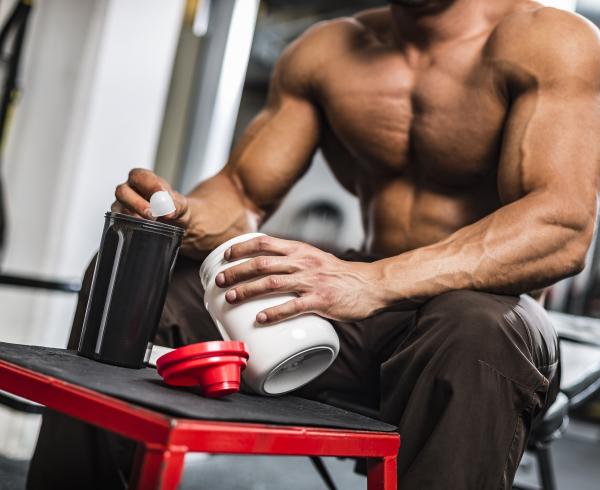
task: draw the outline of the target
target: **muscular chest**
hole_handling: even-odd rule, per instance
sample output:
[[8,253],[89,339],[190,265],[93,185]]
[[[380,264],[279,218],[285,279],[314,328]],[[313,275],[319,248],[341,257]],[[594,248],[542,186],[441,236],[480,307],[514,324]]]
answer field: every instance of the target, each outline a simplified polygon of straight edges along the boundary
[[323,144],[327,159],[335,166],[353,164],[372,174],[395,175],[410,172],[446,183],[462,182],[494,172],[497,161],[506,109],[494,86],[493,71],[480,62],[476,53],[462,53],[442,60],[437,59],[418,70],[412,68],[399,56],[391,55],[341,62],[334,74],[323,83],[323,106],[328,126]]

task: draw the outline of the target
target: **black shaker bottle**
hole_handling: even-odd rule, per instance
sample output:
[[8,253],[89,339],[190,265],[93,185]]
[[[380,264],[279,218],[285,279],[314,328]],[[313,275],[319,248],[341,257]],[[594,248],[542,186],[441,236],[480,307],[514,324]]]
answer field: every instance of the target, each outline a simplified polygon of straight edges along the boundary
[[86,310],[78,354],[103,362],[133,368],[141,368],[147,363],[152,347],[152,343],[163,308],[169,281],[183,234],[183,229],[178,227],[117,213],[106,213],[103,234],[95,268],[91,290]]

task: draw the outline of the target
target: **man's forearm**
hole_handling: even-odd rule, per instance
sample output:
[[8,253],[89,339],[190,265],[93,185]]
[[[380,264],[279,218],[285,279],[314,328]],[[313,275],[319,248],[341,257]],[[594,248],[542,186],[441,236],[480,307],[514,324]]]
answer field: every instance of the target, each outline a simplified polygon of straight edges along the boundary
[[245,195],[242,188],[236,183],[236,179],[227,173],[223,171],[213,177],[201,183],[187,196],[189,209],[189,223],[182,243],[182,254],[194,258],[201,259],[219,244],[235,236],[257,230],[263,218],[263,214]]
[[481,220],[456,232],[443,241],[374,263],[381,271],[381,284],[386,304],[393,305],[423,301],[443,293],[455,290],[468,289],[506,294],[519,294],[548,286],[560,279],[576,273],[582,268],[593,230],[594,217],[593,210],[569,209],[541,194],[529,196],[503,207]]

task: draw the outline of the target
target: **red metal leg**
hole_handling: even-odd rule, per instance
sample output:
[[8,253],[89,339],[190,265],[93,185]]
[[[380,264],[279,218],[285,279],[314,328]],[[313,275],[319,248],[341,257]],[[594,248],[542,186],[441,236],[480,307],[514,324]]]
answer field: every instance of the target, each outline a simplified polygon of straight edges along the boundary
[[368,489],[373,490],[393,490],[397,489],[396,458],[400,444],[400,436],[396,433],[381,433],[332,429],[178,419],[143,408],[53,377],[0,360],[0,388],[40,403],[50,408],[140,442],[141,448],[130,487],[144,490],[165,489],[175,489],[181,478],[185,451],[233,454],[305,455],[369,457]]
[[383,458],[368,458],[368,490],[397,490],[397,472],[396,455]]
[[136,457],[136,462],[130,487],[140,490],[175,490],[178,486],[180,482],[183,470],[184,462],[184,457],[187,451],[187,447],[183,446],[177,446],[139,445]]

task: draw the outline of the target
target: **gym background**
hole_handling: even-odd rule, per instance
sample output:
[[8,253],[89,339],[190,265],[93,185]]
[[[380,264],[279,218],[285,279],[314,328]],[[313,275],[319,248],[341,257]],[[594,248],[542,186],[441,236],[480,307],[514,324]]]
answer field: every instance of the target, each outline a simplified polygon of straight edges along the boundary
[[[112,200],[115,183],[122,181],[132,165],[151,168],[185,193],[198,181],[215,173],[224,162],[231,146],[265,101],[270,72],[283,47],[313,23],[385,3],[374,0],[42,0],[30,1],[4,0],[0,2],[0,84],[2,137],[0,159],[0,341],[65,347],[81,274],[98,245],[105,211]],[[580,317],[600,318],[600,243],[594,239],[585,271],[553,287],[547,305],[552,310],[578,316],[566,317],[563,336],[584,346],[573,361],[584,368],[587,399],[570,413],[570,425],[551,447],[558,489],[597,489],[600,478],[600,360],[600,322]],[[264,228],[270,234],[303,240],[334,251],[359,246],[363,234],[356,198],[341,189],[317,153],[312,167]],[[36,439],[40,415],[22,414],[0,403],[0,488],[12,488],[24,473]],[[308,462],[295,458],[238,460],[235,466],[246,481],[270,482],[271,488],[311,488],[322,488],[317,476],[302,470]],[[541,2],[578,12],[600,25],[600,0],[558,0]],[[229,479],[231,457],[199,457],[205,481]],[[537,482],[536,460],[526,453],[516,480],[524,485]],[[365,483],[350,471],[339,471],[343,489],[360,488]],[[331,461],[332,469],[350,462]]]

